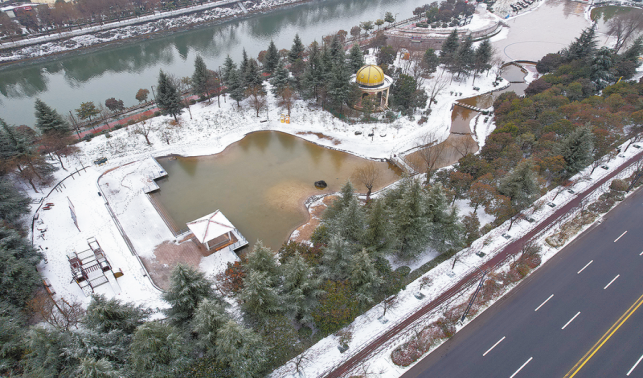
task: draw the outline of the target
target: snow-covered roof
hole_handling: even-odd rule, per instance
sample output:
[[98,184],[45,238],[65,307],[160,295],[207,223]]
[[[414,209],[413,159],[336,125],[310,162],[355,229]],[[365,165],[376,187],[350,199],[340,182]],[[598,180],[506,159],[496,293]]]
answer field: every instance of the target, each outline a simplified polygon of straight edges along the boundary
[[234,230],[234,227],[228,219],[218,210],[212,213],[191,222],[187,223],[188,228],[192,231],[200,243],[206,243],[230,231]]

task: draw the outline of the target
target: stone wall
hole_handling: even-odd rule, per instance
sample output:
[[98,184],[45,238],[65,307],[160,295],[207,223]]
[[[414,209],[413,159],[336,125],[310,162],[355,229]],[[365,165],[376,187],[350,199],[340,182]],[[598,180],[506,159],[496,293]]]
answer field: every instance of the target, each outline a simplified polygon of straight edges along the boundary
[[[398,48],[405,48],[411,51],[424,51],[429,48],[439,50],[445,40],[452,31],[449,29],[413,28],[415,29],[397,29],[384,32],[388,39],[388,44]],[[464,29],[458,31],[461,41],[467,35],[471,35],[474,40],[494,35],[500,30],[502,26],[500,22],[496,22],[479,30],[470,30]]]

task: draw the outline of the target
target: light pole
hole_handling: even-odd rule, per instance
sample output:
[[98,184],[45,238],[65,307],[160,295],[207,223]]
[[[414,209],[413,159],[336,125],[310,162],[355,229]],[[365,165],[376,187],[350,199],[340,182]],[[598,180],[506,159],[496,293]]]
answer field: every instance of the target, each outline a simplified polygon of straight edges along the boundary
[[486,271],[482,271],[479,267],[475,266],[475,268],[483,274],[474,294],[470,300],[468,305],[460,320],[460,322],[464,322],[464,320],[466,317],[473,303],[484,283],[484,280],[487,273]]
[[154,87],[152,84],[151,88],[153,93],[154,99],[155,104],[157,101],[156,95],[155,94]]

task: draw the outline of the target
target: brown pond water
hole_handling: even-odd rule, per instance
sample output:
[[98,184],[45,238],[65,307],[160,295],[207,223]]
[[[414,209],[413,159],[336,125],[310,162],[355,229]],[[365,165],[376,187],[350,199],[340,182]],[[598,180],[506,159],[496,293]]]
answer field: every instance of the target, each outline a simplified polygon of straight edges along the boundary
[[[368,160],[346,153],[322,147],[294,136],[277,132],[263,131],[249,134],[240,141],[229,146],[220,154],[198,157],[159,158],[159,162],[168,173],[167,179],[157,180],[161,190],[152,195],[163,205],[174,222],[181,228],[188,222],[219,209],[223,212],[226,216],[253,245],[259,239],[274,250],[278,249],[296,227],[307,221],[308,215],[303,203],[310,195],[337,192],[359,166],[366,164]],[[381,179],[374,189],[379,189],[399,179],[401,172],[395,167],[385,162],[376,162],[376,166],[381,173]],[[325,180],[329,186],[324,190],[316,189],[313,184],[316,180]],[[365,187],[357,187],[361,191],[365,191]]]

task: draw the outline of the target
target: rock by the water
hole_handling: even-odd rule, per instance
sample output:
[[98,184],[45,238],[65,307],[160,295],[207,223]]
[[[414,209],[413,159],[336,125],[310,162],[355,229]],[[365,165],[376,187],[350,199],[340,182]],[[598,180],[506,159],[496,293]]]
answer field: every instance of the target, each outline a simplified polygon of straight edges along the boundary
[[316,188],[318,188],[323,189],[327,187],[327,183],[323,180],[319,180],[321,181],[316,181],[314,184]]

